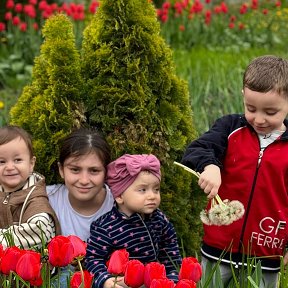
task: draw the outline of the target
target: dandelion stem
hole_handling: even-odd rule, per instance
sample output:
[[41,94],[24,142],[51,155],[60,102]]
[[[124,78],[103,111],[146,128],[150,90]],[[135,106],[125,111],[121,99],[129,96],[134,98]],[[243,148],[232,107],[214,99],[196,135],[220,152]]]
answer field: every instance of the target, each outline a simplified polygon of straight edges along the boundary
[[[200,173],[195,171],[192,169],[178,162],[174,161],[174,165],[175,164],[181,167],[187,171],[191,173],[199,179],[200,175]],[[212,200],[212,206],[216,204],[218,203],[215,203],[217,201],[219,203],[220,207],[225,208],[227,206],[222,200],[218,194],[215,196],[216,200],[215,202],[214,197]]]
[[183,168],[187,171],[191,173],[198,178],[199,178],[200,175],[201,174],[188,167],[178,162],[174,161],[174,165],[175,164]]

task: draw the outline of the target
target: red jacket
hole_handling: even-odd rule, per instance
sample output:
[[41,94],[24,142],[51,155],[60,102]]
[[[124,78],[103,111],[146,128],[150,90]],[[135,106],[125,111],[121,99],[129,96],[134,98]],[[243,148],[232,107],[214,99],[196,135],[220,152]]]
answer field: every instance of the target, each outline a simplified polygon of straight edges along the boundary
[[[220,226],[210,225],[204,225],[204,234],[202,250],[202,254],[211,259],[217,260],[223,256],[223,250],[227,251],[222,260],[224,262],[230,262],[230,257],[235,264],[241,264],[243,260],[242,255],[263,256],[274,256],[262,260],[262,270],[278,270],[280,265],[279,255],[283,255],[288,239],[288,158],[288,131],[284,132],[281,137],[266,147],[261,154],[260,149],[259,137],[248,123],[243,115],[227,115],[217,120],[211,129],[189,145],[182,159],[183,164],[200,172],[209,164],[217,164],[221,169],[222,183],[219,190],[219,195],[222,199],[237,200],[241,201],[246,209],[243,217],[229,225]],[[287,128],[287,120],[284,123]]]

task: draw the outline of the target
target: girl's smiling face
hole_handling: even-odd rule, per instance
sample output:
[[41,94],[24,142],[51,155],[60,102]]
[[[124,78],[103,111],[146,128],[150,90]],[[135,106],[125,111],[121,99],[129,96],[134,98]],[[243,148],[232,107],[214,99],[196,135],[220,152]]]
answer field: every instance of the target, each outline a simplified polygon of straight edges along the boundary
[[69,199],[71,204],[73,208],[77,207],[81,203],[89,206],[94,205],[97,209],[97,203],[102,202],[99,200],[104,198],[106,194],[104,186],[105,175],[106,171],[102,162],[99,157],[95,152],[92,152],[87,154],[76,157],[72,156],[67,158],[64,162],[63,166],[59,165],[59,172],[61,176],[64,180],[66,186],[69,192]]

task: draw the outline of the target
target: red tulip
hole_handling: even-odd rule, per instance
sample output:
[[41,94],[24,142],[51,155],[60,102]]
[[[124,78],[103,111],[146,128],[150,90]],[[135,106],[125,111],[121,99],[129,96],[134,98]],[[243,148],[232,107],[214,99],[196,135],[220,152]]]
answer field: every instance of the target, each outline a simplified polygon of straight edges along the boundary
[[14,26],[18,26],[21,22],[20,18],[18,16],[14,16],[12,19],[12,23]]
[[12,0],[8,0],[6,3],[6,8],[8,9],[12,9],[14,6],[14,1]]
[[25,251],[20,249],[20,248],[13,246],[15,247],[9,247],[5,250],[1,260],[1,263],[0,270],[3,274],[8,275],[9,275],[10,271],[12,271],[16,272],[16,266],[19,259],[25,252]]
[[93,276],[92,274],[85,270],[83,271],[84,275],[84,286],[82,285],[81,287],[82,281],[82,275],[80,271],[74,273],[71,278],[70,283],[70,287],[73,288],[79,288],[77,287],[86,288],[90,288],[92,284]]
[[[4,249],[1,243],[0,245],[0,262],[1,260],[1,259],[4,254]],[[0,24],[1,24],[1,23],[0,22]]]
[[16,3],[14,9],[16,13],[21,13],[23,8],[23,5],[21,3],[17,3],[17,5]]
[[174,283],[173,281],[166,278],[167,279],[163,278],[165,279],[156,279],[152,280],[150,287],[151,288],[174,288]]
[[81,257],[85,256],[86,255],[86,251],[87,243],[86,243],[81,239],[77,236],[73,235],[69,235],[68,238],[71,242],[73,246],[74,250],[74,258]]
[[124,275],[126,268],[126,266],[129,260],[129,254],[126,249],[121,249],[113,252],[109,260],[108,268],[107,270],[110,274],[117,275]]
[[137,288],[143,285],[144,283],[144,274],[145,268],[143,263],[142,263],[138,260],[129,260],[127,264],[124,277],[124,281],[126,285],[132,288]]
[[62,267],[66,266],[71,263],[74,258],[74,250],[73,245],[69,238],[61,235],[57,236],[55,236],[49,243],[47,247],[48,249],[49,261],[52,266],[58,267]]
[[166,272],[165,267],[164,265],[157,262],[150,262],[152,263],[148,263],[145,267],[144,276],[144,283],[147,288],[149,288],[151,284],[151,282],[155,279],[161,279],[166,278]]
[[175,288],[195,288],[197,287],[195,282],[191,280],[185,279],[180,280],[176,285]]
[[192,257],[185,257],[187,258],[183,258],[181,267],[179,273],[179,280],[184,279],[192,280],[193,281],[197,283],[201,278],[202,274],[202,270],[201,266],[196,258]]
[[19,259],[16,266],[16,273],[24,280],[29,282],[33,285],[35,285],[35,282],[40,284],[40,286],[42,281],[41,276],[41,254],[37,252],[28,250],[29,251],[25,251],[25,252]]

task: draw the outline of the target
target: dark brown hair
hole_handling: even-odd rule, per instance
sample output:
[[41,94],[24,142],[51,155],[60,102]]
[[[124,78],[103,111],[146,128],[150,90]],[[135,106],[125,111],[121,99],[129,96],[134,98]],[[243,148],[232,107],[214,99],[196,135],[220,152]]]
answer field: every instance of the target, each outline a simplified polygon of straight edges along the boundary
[[17,126],[10,125],[6,125],[8,126],[0,127],[0,145],[3,145],[8,143],[17,138],[21,138],[26,144],[29,151],[31,159],[34,156],[32,143],[32,139],[30,134],[22,128]]
[[248,65],[245,71],[243,78],[243,89],[247,88],[253,91],[265,93],[269,91],[274,91],[283,96],[288,98],[288,60],[272,55],[265,55],[256,58]]
[[70,157],[77,157],[88,154],[92,152],[96,153],[99,157],[102,163],[105,168],[110,163],[111,159],[111,154],[109,145],[106,141],[97,131],[93,129],[83,128],[79,128],[71,133],[64,139],[60,148],[59,162],[62,167],[66,159]]

